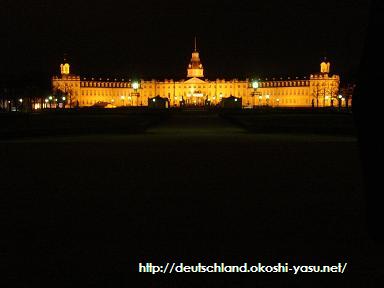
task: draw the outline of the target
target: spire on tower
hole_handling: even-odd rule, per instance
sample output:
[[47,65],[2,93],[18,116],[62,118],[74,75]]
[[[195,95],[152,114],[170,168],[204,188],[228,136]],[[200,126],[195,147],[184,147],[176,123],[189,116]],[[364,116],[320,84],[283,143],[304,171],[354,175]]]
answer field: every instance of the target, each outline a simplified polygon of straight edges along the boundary
[[196,35],[194,38],[194,50],[192,53],[191,61],[190,62],[188,66],[188,72],[187,77],[204,77],[203,70],[203,66],[201,63],[199,55],[199,52],[197,52],[197,44]]

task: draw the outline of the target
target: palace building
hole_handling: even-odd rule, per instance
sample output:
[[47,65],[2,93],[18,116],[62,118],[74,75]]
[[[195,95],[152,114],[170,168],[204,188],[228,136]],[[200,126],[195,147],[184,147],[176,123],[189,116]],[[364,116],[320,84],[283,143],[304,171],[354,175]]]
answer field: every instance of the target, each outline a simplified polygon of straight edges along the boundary
[[[341,102],[342,106],[346,106],[345,99],[339,94],[340,76],[330,74],[330,63],[325,58],[320,65],[320,71],[305,77],[261,79],[227,80],[223,79],[209,80],[204,78],[204,70],[195,41],[195,45],[190,62],[187,68],[187,79],[178,80],[166,79],[162,81],[154,80],[143,80],[133,81],[129,79],[91,78],[70,74],[70,64],[66,60],[60,66],[61,75],[52,77],[52,89],[54,94],[63,98],[65,107],[84,107],[97,106],[108,107],[131,106],[148,106],[148,102],[157,97],[165,98],[172,108],[184,105],[199,106],[220,104],[223,98],[240,98],[243,107],[248,108],[261,106],[284,107],[321,107],[337,105]],[[45,103],[57,100],[50,97]]]

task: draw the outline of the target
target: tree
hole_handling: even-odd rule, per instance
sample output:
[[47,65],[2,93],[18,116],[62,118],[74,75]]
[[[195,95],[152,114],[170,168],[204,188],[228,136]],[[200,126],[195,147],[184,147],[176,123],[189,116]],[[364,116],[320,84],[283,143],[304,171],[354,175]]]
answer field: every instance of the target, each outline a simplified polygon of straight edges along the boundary
[[314,83],[314,87],[312,91],[312,95],[313,97],[316,101],[316,108],[320,107],[319,106],[319,97],[321,94],[321,90],[320,86],[318,82],[317,81],[315,85]]

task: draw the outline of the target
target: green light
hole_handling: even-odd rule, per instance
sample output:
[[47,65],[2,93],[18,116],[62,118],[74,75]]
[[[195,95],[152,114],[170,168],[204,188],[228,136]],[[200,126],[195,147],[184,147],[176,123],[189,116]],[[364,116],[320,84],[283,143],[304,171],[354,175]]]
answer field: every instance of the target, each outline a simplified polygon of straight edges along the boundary
[[136,90],[137,89],[139,88],[139,83],[135,81],[135,82],[132,83],[132,88]]

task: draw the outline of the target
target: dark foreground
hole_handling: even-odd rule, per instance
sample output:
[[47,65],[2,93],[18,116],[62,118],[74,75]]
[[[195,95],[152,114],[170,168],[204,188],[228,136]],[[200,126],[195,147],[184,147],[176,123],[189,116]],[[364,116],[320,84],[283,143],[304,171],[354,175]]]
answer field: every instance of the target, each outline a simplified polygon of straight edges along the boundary
[[[253,134],[214,114],[196,113],[180,113],[140,134],[103,134],[82,136],[36,137],[3,140],[0,144],[3,205],[8,211],[8,228],[5,235],[13,244],[6,260],[10,263],[12,287],[38,287],[48,283],[53,287],[359,287],[378,287],[383,248],[371,242],[366,232],[363,187],[356,140],[353,136],[318,134]],[[340,262],[349,262],[345,274],[241,274],[183,274],[159,275],[141,274],[137,272],[139,262],[163,265],[168,262],[183,262],[187,264],[222,262],[232,265],[287,262],[293,265],[336,265]]]

